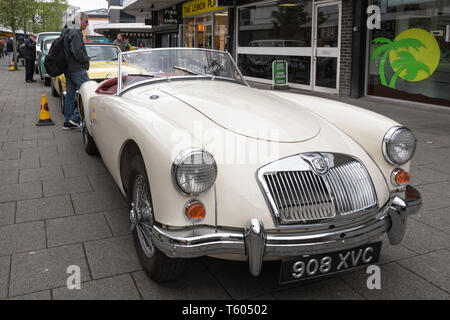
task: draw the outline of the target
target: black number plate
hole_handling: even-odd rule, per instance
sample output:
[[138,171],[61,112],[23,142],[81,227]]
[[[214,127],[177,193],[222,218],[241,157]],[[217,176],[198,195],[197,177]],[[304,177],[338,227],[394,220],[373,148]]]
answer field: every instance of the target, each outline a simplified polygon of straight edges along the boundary
[[341,251],[322,254],[304,256],[282,260],[281,264],[280,283],[284,283],[313,278],[340,272],[366,265],[377,263],[381,249],[381,242],[376,242],[356,248]]

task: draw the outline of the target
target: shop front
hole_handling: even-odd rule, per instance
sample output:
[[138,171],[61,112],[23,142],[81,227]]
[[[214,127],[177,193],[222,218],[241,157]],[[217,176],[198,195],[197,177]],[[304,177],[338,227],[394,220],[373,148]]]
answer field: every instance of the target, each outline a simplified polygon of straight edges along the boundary
[[181,5],[175,5],[156,11],[152,11],[152,23],[153,37],[154,41],[153,46],[154,48],[177,47],[178,45],[178,38],[179,26],[181,19],[181,14],[180,16],[181,9]]
[[450,0],[370,0],[368,5],[375,5],[379,7],[381,12],[381,29],[369,30],[368,35],[367,75],[366,94],[374,96],[414,101],[423,103],[450,106]]
[[180,38],[179,47],[185,47],[206,48],[226,51],[228,47],[228,9],[225,7],[220,7],[216,6],[216,1],[212,0],[195,0],[182,4],[182,13],[183,23],[179,29]]
[[339,93],[341,38],[341,1],[286,0],[246,3],[237,7],[236,30],[236,58],[239,66],[248,80],[271,83],[272,75],[272,61],[277,60],[286,60],[288,64],[288,83],[291,87],[331,93]]

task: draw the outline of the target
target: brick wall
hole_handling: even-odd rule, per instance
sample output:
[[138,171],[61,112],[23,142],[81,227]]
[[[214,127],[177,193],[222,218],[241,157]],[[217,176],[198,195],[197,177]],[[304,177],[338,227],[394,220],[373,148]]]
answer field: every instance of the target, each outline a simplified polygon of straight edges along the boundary
[[[340,75],[339,96],[350,96],[351,80],[352,58],[352,39],[353,17],[353,0],[349,0],[342,0],[342,8],[341,31],[341,42],[340,65]],[[360,0],[354,0],[355,2]]]

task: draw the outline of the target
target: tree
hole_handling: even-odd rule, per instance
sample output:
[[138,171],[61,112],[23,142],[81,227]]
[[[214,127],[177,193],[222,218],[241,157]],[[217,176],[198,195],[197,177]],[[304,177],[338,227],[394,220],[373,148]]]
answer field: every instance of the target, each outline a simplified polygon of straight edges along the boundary
[[67,0],[0,0],[0,24],[7,28],[11,29],[13,36],[14,56],[14,69],[17,70],[17,52],[16,31],[23,28],[25,32],[30,30],[34,33],[38,33],[48,31],[60,31],[62,28],[62,21],[63,13],[68,9]]
[[30,1],[34,0],[0,0],[0,21],[3,26],[7,28],[11,29],[13,36],[13,46],[14,50],[13,55],[14,66],[14,70],[17,70],[17,53],[16,30],[20,29],[23,24],[24,19],[23,12],[23,8],[26,8]]

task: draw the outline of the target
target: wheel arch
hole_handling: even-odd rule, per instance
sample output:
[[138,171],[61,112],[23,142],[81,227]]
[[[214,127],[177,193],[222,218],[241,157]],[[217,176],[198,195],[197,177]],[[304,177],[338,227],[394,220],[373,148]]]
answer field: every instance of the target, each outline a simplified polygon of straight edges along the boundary
[[142,153],[137,143],[133,139],[129,139],[124,142],[120,155],[119,162],[120,176],[123,189],[128,196],[129,174],[131,167],[131,162],[135,155],[139,155],[143,157]]

